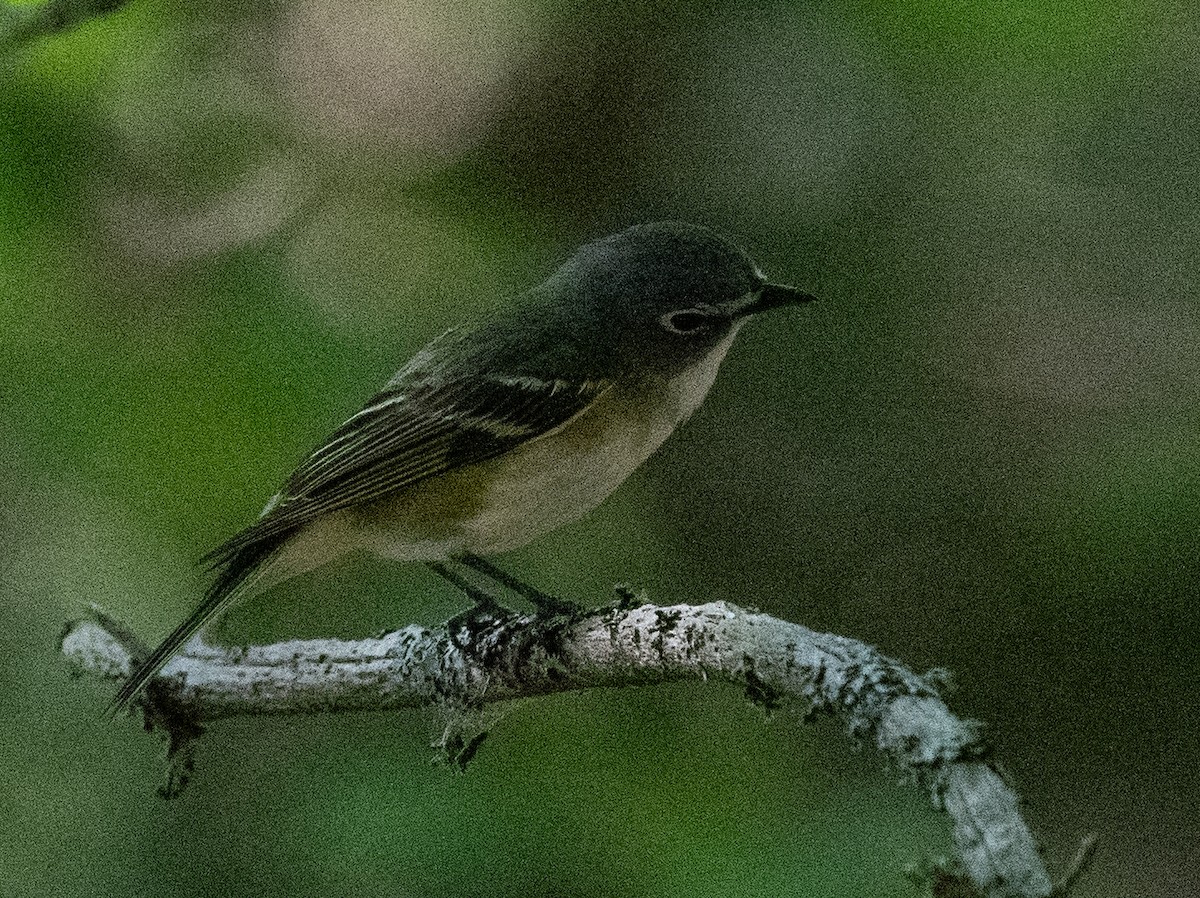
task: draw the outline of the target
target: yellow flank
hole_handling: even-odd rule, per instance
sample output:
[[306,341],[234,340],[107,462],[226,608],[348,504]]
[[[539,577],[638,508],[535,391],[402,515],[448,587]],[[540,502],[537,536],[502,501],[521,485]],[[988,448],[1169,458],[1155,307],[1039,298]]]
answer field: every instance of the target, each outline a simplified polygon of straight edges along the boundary
[[282,566],[292,574],[319,566],[347,551],[364,548],[386,557],[407,561],[438,560],[466,551],[485,555],[519,548],[543,534],[582,517],[598,505],[641,465],[704,400],[736,335],[737,327],[699,364],[672,380],[634,387],[616,384],[571,421],[494,459],[441,474],[378,501],[328,514],[306,526],[286,547]]

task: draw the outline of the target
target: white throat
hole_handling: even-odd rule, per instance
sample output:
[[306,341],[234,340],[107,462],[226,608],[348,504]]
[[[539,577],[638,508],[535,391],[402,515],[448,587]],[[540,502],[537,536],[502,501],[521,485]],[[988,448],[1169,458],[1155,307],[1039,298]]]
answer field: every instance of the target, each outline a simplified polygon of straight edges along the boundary
[[688,418],[702,403],[714,383],[719,369],[731,347],[744,321],[738,321],[733,326],[727,336],[705,356],[682,373],[668,381],[668,391],[677,411],[677,416],[671,424],[672,428]]

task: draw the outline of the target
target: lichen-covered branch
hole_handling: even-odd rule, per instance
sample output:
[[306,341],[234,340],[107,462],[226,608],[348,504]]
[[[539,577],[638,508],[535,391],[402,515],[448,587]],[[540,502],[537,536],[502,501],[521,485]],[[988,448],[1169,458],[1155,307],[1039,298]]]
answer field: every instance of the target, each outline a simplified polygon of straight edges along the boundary
[[[190,768],[190,747],[204,721],[236,715],[414,707],[437,702],[464,707],[576,689],[641,685],[693,679],[734,683],[767,708],[784,701],[843,718],[854,737],[873,745],[916,780],[951,818],[960,862],[959,876],[979,895],[1010,898],[1050,895],[1052,887],[1032,836],[1021,818],[1017,796],[985,755],[978,726],[951,715],[930,678],[917,675],[863,643],[807,628],[722,602],[666,607],[628,602],[620,606],[547,618],[482,609],[439,630],[412,626],[375,638],[351,641],[317,639],[232,649],[194,642],[162,670],[141,701],[149,722],[169,730],[178,788]],[[126,675],[144,648],[115,622],[98,615],[67,627],[62,650],[78,668],[112,679]]]
[[89,20],[112,12],[126,4],[127,0],[50,0],[37,4],[15,4],[5,0],[0,0],[0,52],[45,36],[77,27]]

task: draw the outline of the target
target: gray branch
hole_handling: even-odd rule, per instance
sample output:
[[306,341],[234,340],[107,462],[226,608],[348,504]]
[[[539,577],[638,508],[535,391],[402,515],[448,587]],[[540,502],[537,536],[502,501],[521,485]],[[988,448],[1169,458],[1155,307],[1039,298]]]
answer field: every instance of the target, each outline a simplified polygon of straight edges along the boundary
[[15,4],[5,0],[0,0],[0,52],[49,35],[75,28],[92,19],[112,12],[124,5],[128,0],[50,0],[37,4]]
[[[141,702],[149,723],[169,731],[178,789],[190,770],[191,746],[205,721],[237,715],[400,708],[439,704],[462,708],[571,690],[653,684],[696,679],[736,684],[767,709],[783,701],[798,703],[809,713],[828,712],[844,719],[852,736],[875,747],[913,778],[951,819],[958,856],[956,868],[931,871],[939,893],[974,894],[998,898],[1043,898],[1054,891],[1031,834],[1020,815],[1018,798],[982,748],[979,725],[955,718],[939,696],[935,678],[918,676],[865,644],[840,636],[825,634],[723,602],[665,607],[628,602],[616,607],[551,618],[481,610],[438,630],[412,626],[371,639],[349,641],[317,639],[231,649],[194,641],[153,680]],[[146,649],[118,624],[98,613],[65,629],[62,650],[78,669],[112,679],[123,678]],[[472,755],[478,740],[457,741],[461,761]]]

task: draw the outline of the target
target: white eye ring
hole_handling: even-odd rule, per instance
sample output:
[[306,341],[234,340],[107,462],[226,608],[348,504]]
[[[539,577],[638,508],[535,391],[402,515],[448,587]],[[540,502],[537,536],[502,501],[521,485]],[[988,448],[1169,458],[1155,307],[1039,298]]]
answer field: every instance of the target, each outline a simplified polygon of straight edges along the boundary
[[685,309],[670,312],[660,317],[660,322],[665,329],[679,335],[687,335],[694,334],[704,329],[710,322],[709,316],[697,309]]

